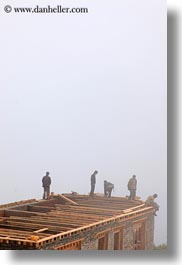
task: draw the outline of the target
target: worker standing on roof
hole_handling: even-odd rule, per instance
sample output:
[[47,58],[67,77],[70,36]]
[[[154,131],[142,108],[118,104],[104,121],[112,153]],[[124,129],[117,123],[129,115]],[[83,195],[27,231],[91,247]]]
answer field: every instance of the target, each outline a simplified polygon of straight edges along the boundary
[[114,189],[114,184],[112,184],[112,183],[105,180],[104,181],[104,195],[109,198],[110,197],[111,197],[112,190]]
[[133,175],[132,178],[129,179],[128,184],[128,189],[130,192],[129,200],[130,199],[131,200],[135,200],[136,194],[136,190],[137,184],[136,175]]
[[46,172],[46,174],[42,179],[42,185],[44,189],[43,198],[44,199],[49,199],[50,193],[51,177],[50,179],[49,172]]
[[90,196],[93,196],[94,194],[95,187],[96,181],[96,175],[98,172],[96,169],[93,174],[91,176],[91,187]]
[[146,201],[145,204],[147,206],[153,206],[155,210],[154,215],[157,216],[156,212],[159,210],[159,205],[155,202],[154,201],[156,197],[157,199],[158,195],[156,194],[152,194],[154,195],[149,196]]

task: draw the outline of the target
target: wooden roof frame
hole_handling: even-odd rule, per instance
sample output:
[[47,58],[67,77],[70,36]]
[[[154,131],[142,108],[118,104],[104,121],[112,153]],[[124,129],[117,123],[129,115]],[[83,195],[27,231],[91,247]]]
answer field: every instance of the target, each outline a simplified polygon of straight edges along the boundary
[[[153,207],[146,207],[142,200],[135,203],[130,202],[125,198],[118,197],[110,198],[100,198],[96,197],[96,201],[99,200],[104,204],[104,208],[96,204],[93,208],[94,201],[85,195],[78,195],[72,196],[69,194],[57,195],[52,199],[47,201],[43,200],[38,201],[34,200],[22,201],[24,203],[17,203],[3,206],[0,206],[0,243],[9,244],[13,242],[18,245],[29,246],[36,249],[40,249],[44,245],[52,243],[56,241],[60,241],[66,238],[85,233],[90,230],[116,222],[125,222],[132,219],[141,218],[146,214],[154,211]],[[117,205],[122,205],[126,204],[127,208],[130,204],[130,208],[120,209],[107,209],[107,205],[111,205],[111,200]],[[21,206],[33,209],[35,211],[21,210]],[[31,240],[31,235],[36,235],[36,240]],[[74,216],[77,216],[73,223],[72,221]],[[82,220],[81,226],[79,226],[79,220]],[[20,230],[22,224],[22,232]],[[21,235],[18,237],[18,232]],[[79,199],[82,203],[79,203]]]

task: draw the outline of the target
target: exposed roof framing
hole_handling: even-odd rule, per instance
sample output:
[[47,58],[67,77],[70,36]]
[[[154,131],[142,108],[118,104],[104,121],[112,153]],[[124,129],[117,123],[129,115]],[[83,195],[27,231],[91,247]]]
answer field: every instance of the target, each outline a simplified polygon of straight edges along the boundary
[[64,194],[62,195],[57,195],[49,200],[30,200],[12,204],[4,205],[0,206],[0,244],[10,244],[13,242],[20,245],[32,246],[35,248],[39,248],[43,245],[58,240],[92,229],[96,227],[118,221],[125,221],[134,217],[141,216],[148,212],[154,211],[152,207],[146,207],[142,201],[132,201],[125,198],[117,197],[106,198],[99,196],[90,197],[87,195],[80,195]]

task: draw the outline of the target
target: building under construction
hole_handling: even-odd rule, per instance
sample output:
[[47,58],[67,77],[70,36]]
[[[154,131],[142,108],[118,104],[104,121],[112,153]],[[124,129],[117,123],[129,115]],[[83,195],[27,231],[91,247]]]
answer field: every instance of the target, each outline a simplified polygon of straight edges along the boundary
[[131,200],[121,197],[113,197],[109,198],[96,195],[92,197],[73,193],[71,194],[54,195],[50,200],[32,200],[22,201],[4,205],[0,205],[0,249],[35,250],[89,250],[152,250],[154,239],[154,208],[151,206],[147,207],[142,200]]

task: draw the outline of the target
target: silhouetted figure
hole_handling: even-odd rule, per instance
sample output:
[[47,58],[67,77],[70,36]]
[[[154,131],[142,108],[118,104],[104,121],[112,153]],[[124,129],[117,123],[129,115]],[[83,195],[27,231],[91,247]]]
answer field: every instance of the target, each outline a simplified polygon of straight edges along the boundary
[[147,206],[153,206],[155,210],[154,215],[157,216],[156,212],[159,210],[159,205],[155,202],[154,201],[156,197],[157,199],[158,195],[156,194],[152,194],[154,195],[149,196],[146,201],[145,204]]
[[44,199],[49,199],[50,193],[51,177],[50,179],[49,172],[46,172],[46,177],[45,175],[42,179],[42,185],[44,189],[43,198]]
[[107,197],[111,197],[112,190],[114,189],[114,184],[112,184],[112,183],[105,180],[104,181],[104,195]]
[[96,175],[98,172],[96,169],[93,174],[91,176],[91,187],[90,196],[93,196],[94,194],[95,187],[96,181]]
[[137,183],[136,176],[134,175],[133,174],[132,178],[129,179],[128,184],[128,189],[130,192],[129,200],[130,199],[131,200],[135,200],[136,195],[136,191]]

